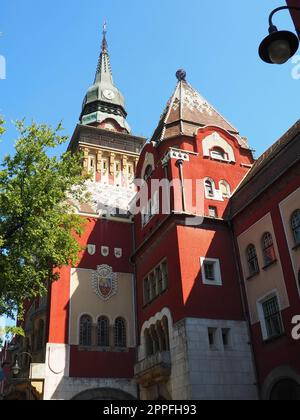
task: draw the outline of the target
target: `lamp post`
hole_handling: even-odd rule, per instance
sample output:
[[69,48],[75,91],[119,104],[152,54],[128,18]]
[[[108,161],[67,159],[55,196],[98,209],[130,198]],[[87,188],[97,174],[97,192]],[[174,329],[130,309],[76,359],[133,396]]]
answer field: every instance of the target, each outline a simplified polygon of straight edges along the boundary
[[[23,355],[27,355],[29,357],[31,361],[29,374],[29,378],[28,380],[30,385],[31,385],[32,373],[32,361],[33,357],[30,353],[26,352],[22,352],[16,356],[14,364],[11,368],[11,370],[13,374],[14,377],[17,377],[20,373],[22,369],[21,368],[18,361],[18,358]],[[29,401],[31,398],[31,392],[29,395]],[[22,380],[23,380],[23,378],[19,379]],[[24,379],[25,381],[25,378]]]
[[264,39],[260,45],[259,50],[259,54],[261,59],[267,63],[272,64],[283,64],[287,62],[297,51],[299,47],[299,40],[297,35],[292,32],[288,31],[279,31],[277,27],[273,23],[273,18],[276,13],[283,10],[295,10],[300,12],[300,7],[295,7],[283,6],[277,8],[272,11],[269,17],[269,35]]

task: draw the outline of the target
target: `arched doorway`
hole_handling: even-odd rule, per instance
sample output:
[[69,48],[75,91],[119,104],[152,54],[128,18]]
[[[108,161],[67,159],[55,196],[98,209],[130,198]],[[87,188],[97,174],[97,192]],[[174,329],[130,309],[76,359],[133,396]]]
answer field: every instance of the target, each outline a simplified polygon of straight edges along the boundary
[[272,388],[272,390],[270,396],[270,400],[273,401],[300,401],[300,385],[295,381],[291,379],[284,379],[280,381]]
[[132,395],[121,390],[109,388],[101,388],[97,389],[87,390],[79,394],[73,398],[71,399],[74,400],[103,400],[110,401],[108,400],[116,401],[116,400],[120,401],[129,400],[127,401],[132,401],[136,400],[136,398],[132,396]]

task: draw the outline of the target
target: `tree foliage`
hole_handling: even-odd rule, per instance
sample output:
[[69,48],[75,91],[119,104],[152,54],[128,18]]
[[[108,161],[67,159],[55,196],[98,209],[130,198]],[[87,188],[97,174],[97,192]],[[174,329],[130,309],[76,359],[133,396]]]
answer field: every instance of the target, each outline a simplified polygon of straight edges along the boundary
[[[60,135],[61,125],[54,129],[47,126],[33,123],[27,127],[23,121],[15,123],[20,136],[16,142],[14,155],[5,157],[0,168],[0,315],[5,314],[10,316],[16,311],[21,312],[24,301],[45,294],[49,283],[59,278],[57,268],[70,264],[76,263],[80,249],[76,236],[81,234],[84,226],[81,218],[71,210],[70,199],[84,199],[85,190],[84,186],[85,180],[82,176],[81,155],[66,152],[59,159],[55,156],[50,157],[49,151],[66,142],[67,138]],[[0,137],[4,134],[3,122],[0,118]]]

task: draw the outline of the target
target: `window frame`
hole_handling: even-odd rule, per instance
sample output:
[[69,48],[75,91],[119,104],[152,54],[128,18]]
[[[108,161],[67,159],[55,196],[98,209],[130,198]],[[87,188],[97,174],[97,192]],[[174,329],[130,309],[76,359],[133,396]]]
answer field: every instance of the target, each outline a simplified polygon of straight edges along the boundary
[[[222,276],[221,271],[220,260],[218,259],[203,257],[201,257],[200,260],[202,279],[202,281],[204,285],[218,286],[223,286]],[[206,275],[205,264],[209,263],[207,264],[213,264],[214,266],[215,279],[214,280],[210,279],[208,279]]]
[[293,234],[294,242],[296,246],[300,246],[300,209],[298,209],[294,211],[291,217],[291,226]]
[[[85,315],[81,315],[79,319],[79,346],[82,347],[91,347],[93,344],[92,330],[93,328],[93,320],[92,316],[88,314],[83,314]],[[88,327],[89,327],[88,332],[86,333],[83,332],[82,329],[84,326],[82,323],[83,318],[89,319],[90,323]],[[84,343],[82,339],[83,335],[84,334],[88,334],[88,339],[89,337],[88,343]]]
[[270,232],[265,232],[261,240],[262,246],[262,250],[265,267],[266,267],[273,264],[276,260],[276,254],[273,236]]
[[[97,346],[103,348],[109,348],[110,346],[110,322],[108,317],[103,315],[101,316],[99,316],[97,320]],[[101,342],[102,338],[101,330],[103,327],[103,325],[100,325],[101,320],[106,322],[106,332],[105,343]]]
[[[258,311],[261,326],[262,338],[264,342],[275,340],[281,337],[285,332],[284,325],[282,317],[282,311],[281,304],[277,290],[270,293],[257,301]],[[268,327],[267,323],[264,309],[264,305],[274,299],[275,299],[278,307],[278,311],[270,316],[278,316],[280,323],[281,330],[279,334],[270,335],[268,331]]]
[[[127,322],[125,318],[120,316],[115,319],[114,328],[114,346],[116,349],[120,349],[125,350],[128,348],[127,326]],[[119,328],[121,323],[122,323],[122,329],[121,333],[122,337],[120,341],[119,339],[120,339],[119,333],[120,334]]]
[[[249,278],[251,278],[259,274],[260,270],[259,262],[256,247],[254,244],[249,244],[246,249],[246,254],[247,264],[248,268]],[[256,269],[254,270],[252,270],[251,265],[255,260]],[[250,249],[253,249],[255,253],[255,255],[250,256]]]
[[[168,288],[168,281],[169,275],[167,258],[165,258],[159,262],[151,271],[147,273],[143,280],[143,286],[144,306],[151,304],[154,300],[158,299],[162,295],[163,295]],[[161,281],[159,281],[158,273],[160,273]],[[160,292],[159,284],[161,284],[161,290]],[[149,300],[146,299],[147,296],[149,296]],[[155,290],[154,296],[153,293],[151,293]],[[155,288],[154,286],[155,283]],[[149,289],[149,294],[148,292]]]

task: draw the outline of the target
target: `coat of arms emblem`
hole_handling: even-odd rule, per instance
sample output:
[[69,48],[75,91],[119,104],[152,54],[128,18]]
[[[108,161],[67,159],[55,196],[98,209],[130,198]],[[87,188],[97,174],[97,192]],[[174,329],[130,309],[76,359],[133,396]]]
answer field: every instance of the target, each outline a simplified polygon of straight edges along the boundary
[[89,244],[87,249],[88,249],[89,256],[90,255],[92,256],[95,255],[96,251],[96,246],[91,244]]
[[123,253],[121,248],[115,248],[114,253],[115,253],[115,257],[119,259],[123,257],[122,256]]
[[110,253],[109,247],[103,246],[101,248],[101,255],[104,257],[108,257],[109,255],[109,251]]
[[93,272],[92,283],[94,291],[102,300],[106,301],[108,300],[117,293],[117,289],[118,285],[117,280],[117,274],[113,272],[112,268],[107,265],[102,265],[97,267],[97,270]]

